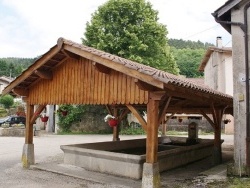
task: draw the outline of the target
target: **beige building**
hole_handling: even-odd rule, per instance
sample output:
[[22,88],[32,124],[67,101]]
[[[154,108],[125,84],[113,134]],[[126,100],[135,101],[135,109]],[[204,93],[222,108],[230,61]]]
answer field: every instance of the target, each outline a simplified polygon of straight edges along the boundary
[[4,88],[8,85],[9,85],[9,83],[13,80],[10,78],[5,76],[1,76],[0,79],[0,94],[1,94]]
[[234,99],[234,119],[235,123],[234,134],[234,164],[229,171],[234,175],[245,176],[245,175],[249,177],[250,173],[250,99],[249,101],[250,95],[249,88],[250,78],[249,74],[250,68],[249,69],[250,42],[249,38],[250,34],[250,26],[249,22],[250,14],[250,0],[230,0],[220,7],[212,14],[217,22],[227,30],[232,36],[232,45],[233,51],[232,55],[233,59],[233,77],[234,91],[233,95]]
[[[232,48],[230,47],[223,47],[222,44],[222,39],[221,37],[217,37],[216,44],[216,46],[209,47],[206,52],[202,60],[200,65],[199,70],[200,71],[204,72],[204,84],[214,89],[219,91],[233,96],[233,78],[232,57]],[[225,115],[222,120],[229,119],[230,119],[231,122],[225,124],[225,133],[228,134],[233,134],[234,132],[234,126],[233,117],[230,115]]]

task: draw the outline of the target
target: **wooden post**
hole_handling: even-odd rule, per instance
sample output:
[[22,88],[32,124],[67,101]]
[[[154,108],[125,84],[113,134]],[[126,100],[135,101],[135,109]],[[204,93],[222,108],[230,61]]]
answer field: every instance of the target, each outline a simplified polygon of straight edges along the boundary
[[146,162],[150,163],[154,163],[157,162],[158,143],[158,121],[159,105],[159,101],[157,101],[153,99],[149,99],[149,102],[147,108],[147,137],[146,148]]
[[[114,127],[113,128],[113,141],[119,141],[120,140],[119,135],[119,122],[118,125]],[[114,111],[113,116],[117,118],[118,118],[118,109],[116,108],[114,108]]]
[[29,168],[30,166],[31,165],[35,163],[34,152],[33,135],[33,125],[31,121],[32,118],[34,114],[34,105],[30,105],[27,101],[27,105],[26,122],[26,128],[25,139],[25,143],[23,147],[22,160],[23,168]]
[[158,146],[158,136],[159,118],[158,120],[159,114],[159,100],[160,100],[159,96],[156,96],[152,94],[153,95],[149,95],[149,101],[147,105],[147,129],[146,150],[146,163],[144,163],[143,168],[142,187],[144,188],[149,187],[156,188],[161,187],[160,183],[160,179],[159,166],[157,158]]
[[216,118],[214,129],[214,163],[215,165],[223,163],[222,162],[222,157],[221,140],[221,125],[222,117],[223,113],[222,115],[222,110],[220,109],[216,109],[215,112],[216,117],[215,120]]

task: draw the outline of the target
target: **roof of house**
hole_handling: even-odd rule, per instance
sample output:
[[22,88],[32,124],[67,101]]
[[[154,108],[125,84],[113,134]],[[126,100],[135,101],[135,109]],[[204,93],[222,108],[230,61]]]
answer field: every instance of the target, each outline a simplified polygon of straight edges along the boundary
[[225,21],[220,23],[230,34],[231,32],[231,25],[226,23],[226,22],[230,22],[231,20],[231,9],[237,6],[238,6],[239,3],[245,2],[248,0],[229,0],[225,2],[225,4],[220,7],[211,14],[215,17],[215,20],[220,22],[221,21]]
[[202,60],[201,61],[200,65],[198,69],[199,71],[203,72],[209,60],[211,55],[213,52],[226,53],[231,53],[232,55],[232,48],[230,47],[223,47],[221,48],[213,46],[211,47],[209,47],[206,52]]
[[[4,89],[3,94],[6,94],[15,90],[19,90],[26,91],[40,81],[42,77],[46,77],[46,74],[39,74],[42,72],[50,72],[54,70],[69,58],[76,58],[83,57],[115,71],[120,72],[135,79],[166,92],[171,96],[175,96],[175,101],[171,104],[174,109],[177,107],[183,111],[183,108],[189,109],[193,106],[198,111],[200,106],[206,105],[206,108],[210,108],[211,101],[216,101],[217,106],[228,106],[232,111],[233,101],[232,96],[226,94],[212,89],[204,85],[200,81],[199,83],[189,79],[183,79],[175,75],[126,59],[80,44],[74,42],[63,38],[59,38],[56,45],[38,59],[9,85]],[[197,101],[200,96],[199,102]],[[178,104],[176,102],[180,100]]]
[[12,80],[13,82],[13,78],[8,77],[4,76],[2,76],[0,77],[0,81],[1,81],[7,84],[9,84]]

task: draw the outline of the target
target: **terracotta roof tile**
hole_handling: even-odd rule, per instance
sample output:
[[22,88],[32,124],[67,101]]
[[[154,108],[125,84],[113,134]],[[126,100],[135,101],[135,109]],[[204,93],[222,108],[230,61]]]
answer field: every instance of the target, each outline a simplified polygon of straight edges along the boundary
[[202,92],[216,95],[227,98],[231,98],[232,100],[232,96],[226,94],[212,89],[204,85],[201,85],[193,82],[187,79],[182,79],[177,76],[164,71],[153,68],[139,63],[126,59],[99,50],[73,42],[74,41],[67,40],[63,38],[59,38],[57,41],[62,40],[64,44],[70,45],[80,49],[84,51],[86,51],[101,57],[112,61],[123,65],[131,69],[137,70],[137,71],[151,76],[157,80],[158,80],[166,84],[172,84],[178,86],[195,90],[202,91]]

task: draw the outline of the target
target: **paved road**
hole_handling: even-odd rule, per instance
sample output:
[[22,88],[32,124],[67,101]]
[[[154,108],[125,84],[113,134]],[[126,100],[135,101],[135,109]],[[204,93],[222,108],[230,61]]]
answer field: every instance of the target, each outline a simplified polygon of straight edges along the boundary
[[[22,168],[21,163],[22,148],[24,143],[24,138],[20,137],[0,137],[0,187],[16,188],[30,188],[39,187],[43,188],[52,187],[66,187],[64,188],[79,187],[129,187],[124,185],[110,184],[109,185],[91,181],[74,178],[53,173],[36,170],[34,169],[26,170]],[[96,142],[107,141],[112,141],[112,135],[45,135],[38,137],[34,137],[35,153],[35,159],[36,163],[45,163],[62,161],[63,153],[60,148],[60,144],[61,145]],[[225,141],[223,145],[233,145],[233,135],[223,135],[222,137]],[[139,138],[143,138],[146,136],[121,136],[121,140]],[[211,138],[211,135],[206,135],[204,136],[200,136],[200,138]]]

